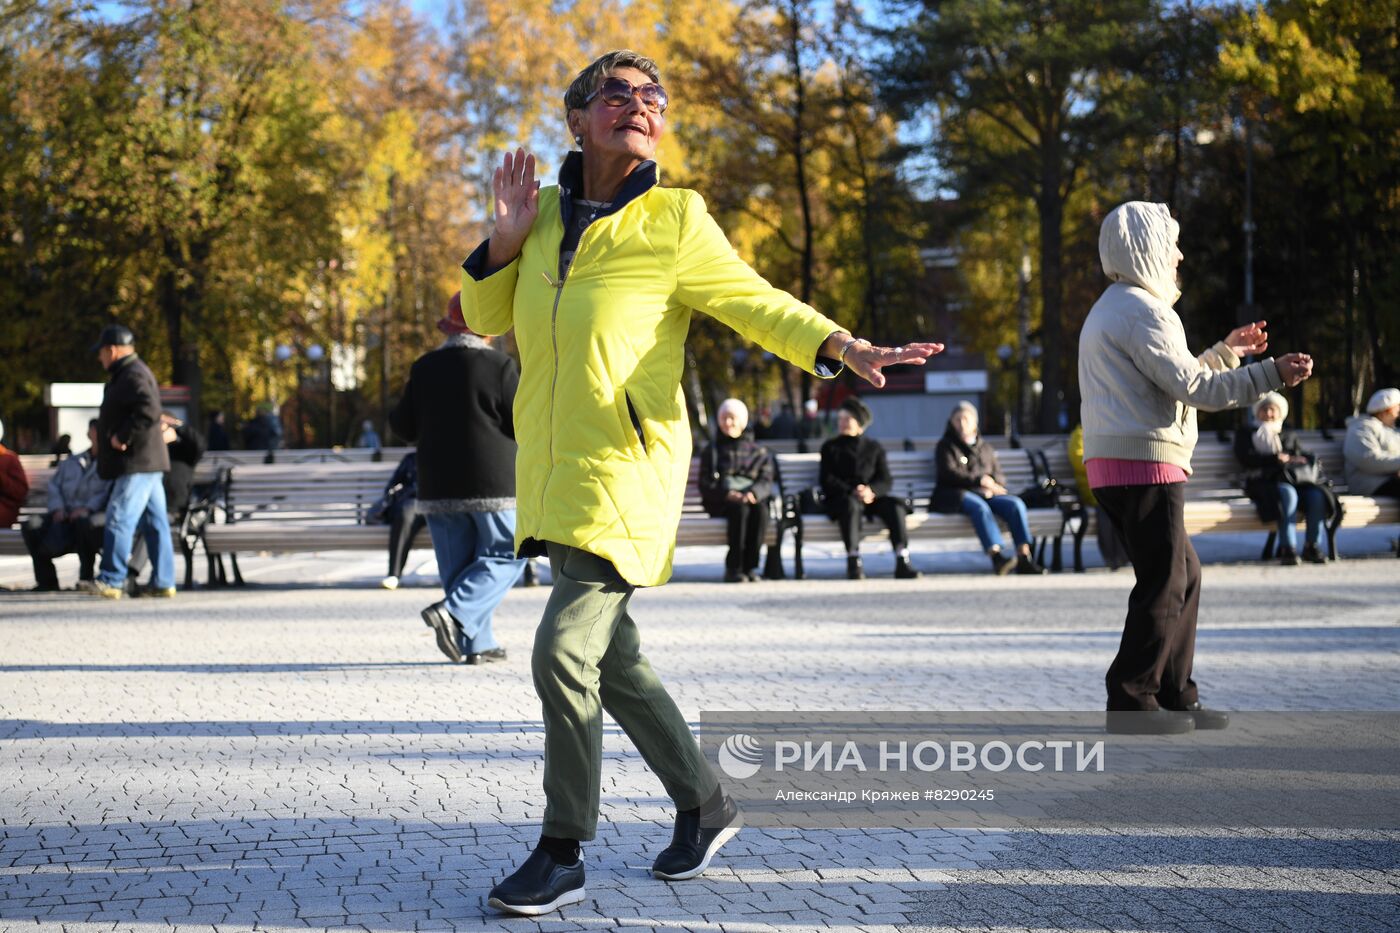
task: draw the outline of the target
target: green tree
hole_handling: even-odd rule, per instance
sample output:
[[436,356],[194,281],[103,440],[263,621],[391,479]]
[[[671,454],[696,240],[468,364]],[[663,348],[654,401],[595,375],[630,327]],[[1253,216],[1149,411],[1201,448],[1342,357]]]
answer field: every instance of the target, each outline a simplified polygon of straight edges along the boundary
[[885,36],[892,50],[886,62],[885,95],[908,121],[929,121],[943,182],[969,203],[1018,197],[1035,206],[1044,391],[1040,430],[1058,430],[1059,405],[1072,406],[1073,341],[1068,339],[1064,316],[1066,204],[1097,162],[1144,119],[1135,72],[1151,53],[1145,37],[1156,23],[1154,4],[1149,0],[917,0],[895,4],[908,20]]

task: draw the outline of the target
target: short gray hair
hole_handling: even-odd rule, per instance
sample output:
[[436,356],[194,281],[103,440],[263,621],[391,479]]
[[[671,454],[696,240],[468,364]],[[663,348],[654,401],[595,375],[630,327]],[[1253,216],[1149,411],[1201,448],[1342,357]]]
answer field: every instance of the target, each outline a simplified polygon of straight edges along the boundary
[[725,411],[732,411],[747,424],[749,417],[749,412],[747,407],[744,402],[739,399],[731,397],[724,400],[719,406],[716,413],[717,417],[721,416]]
[[654,60],[634,51],[624,49],[609,52],[598,58],[579,73],[570,85],[564,96],[566,112],[584,109],[588,98],[615,69],[627,67],[636,68],[648,76],[653,82],[661,83],[659,68]]

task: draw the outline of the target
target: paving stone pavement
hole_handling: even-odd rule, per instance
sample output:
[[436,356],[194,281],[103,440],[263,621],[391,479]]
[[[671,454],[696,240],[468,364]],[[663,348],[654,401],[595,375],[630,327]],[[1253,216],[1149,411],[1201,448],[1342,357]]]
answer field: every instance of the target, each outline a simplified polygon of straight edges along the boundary
[[[644,870],[669,838],[671,811],[660,787],[615,725],[606,728],[601,835],[586,847],[589,900],[539,921],[500,918],[484,909],[483,893],[524,856],[538,834],[541,735],[527,652],[548,588],[512,590],[497,617],[509,661],[470,669],[445,663],[416,610],[435,598],[430,563],[395,593],[374,588],[380,556],[341,554],[244,560],[247,589],[182,592],[176,600],[103,602],[75,594],[0,594],[0,930],[828,930],[1400,930],[1400,832],[856,830],[744,830],[701,880],[667,885]],[[633,605],[650,658],[689,718],[706,709],[1098,709],[1103,670],[1115,647],[1131,576],[1100,571],[1036,579],[990,577],[968,554],[920,555],[921,566],[944,571],[917,581],[838,581],[839,555],[816,556],[813,580],[727,586],[701,581],[714,574],[713,553],[687,554],[676,584],[638,593]],[[1374,539],[1371,558],[1293,570],[1244,562],[1207,565],[1196,667],[1205,698],[1226,709],[1400,709],[1400,567]],[[2,560],[0,583],[24,583],[24,563]],[[1248,561],[1257,539],[1226,558]]]

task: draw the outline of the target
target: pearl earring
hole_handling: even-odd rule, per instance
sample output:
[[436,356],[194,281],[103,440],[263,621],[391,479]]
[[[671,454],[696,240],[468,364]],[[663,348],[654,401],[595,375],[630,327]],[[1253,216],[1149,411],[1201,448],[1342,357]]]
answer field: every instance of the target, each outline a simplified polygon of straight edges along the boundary
[[581,148],[583,136],[581,135],[576,135],[574,138],[575,143]]

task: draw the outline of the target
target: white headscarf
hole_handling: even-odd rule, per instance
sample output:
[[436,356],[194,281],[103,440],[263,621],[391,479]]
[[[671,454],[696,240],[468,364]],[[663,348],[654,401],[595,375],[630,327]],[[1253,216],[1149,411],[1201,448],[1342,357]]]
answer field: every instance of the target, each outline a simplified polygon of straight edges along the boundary
[[1175,258],[1180,228],[1165,204],[1139,201],[1129,201],[1112,210],[1105,218],[1101,226],[1099,245],[1100,258],[1105,274],[1113,281],[1141,287],[1168,304],[1174,304],[1181,293],[1176,283]]
[[1272,421],[1260,420],[1253,436],[1253,445],[1256,452],[1262,454],[1282,454],[1281,432],[1284,421],[1287,417],[1289,409],[1287,400],[1277,392],[1271,392],[1258,399],[1252,409],[1257,420],[1260,410],[1267,405],[1274,405],[1279,411],[1279,419]]

